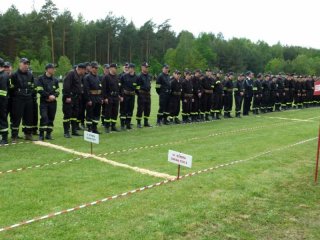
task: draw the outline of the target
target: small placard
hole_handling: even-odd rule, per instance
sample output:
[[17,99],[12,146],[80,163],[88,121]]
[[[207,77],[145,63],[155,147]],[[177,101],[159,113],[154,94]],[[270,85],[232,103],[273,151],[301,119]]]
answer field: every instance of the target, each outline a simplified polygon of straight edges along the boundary
[[190,155],[185,154],[171,150],[169,150],[168,155],[168,161],[172,163],[190,168],[192,167],[192,156]]
[[99,134],[91,133],[93,132],[84,131],[84,140],[92,143],[99,144]]

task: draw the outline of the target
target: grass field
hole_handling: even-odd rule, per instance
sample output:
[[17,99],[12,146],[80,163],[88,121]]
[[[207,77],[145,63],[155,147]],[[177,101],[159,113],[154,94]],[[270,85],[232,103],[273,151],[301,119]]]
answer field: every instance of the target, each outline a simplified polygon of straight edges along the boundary
[[[94,155],[108,160],[175,176],[177,172],[177,166],[167,162],[168,149],[179,151],[193,156],[193,168],[182,168],[182,175],[217,166],[217,168],[157,186],[98,204],[0,232],[0,239],[320,239],[320,190],[319,185],[314,185],[313,179],[320,113],[320,107],[254,116],[195,124],[166,126],[131,130],[132,131],[100,135],[100,145],[94,145]],[[21,143],[0,148],[0,229],[27,220],[57,212],[161,182],[166,179],[139,173],[135,170],[111,165],[94,157],[84,158],[74,154],[31,143]],[[85,153],[90,153],[90,145],[79,136],[68,139],[63,138],[61,110],[58,110],[54,134],[55,140],[50,143]],[[157,97],[154,93],[151,122],[154,123],[157,109]],[[21,170],[9,172],[21,168]]]

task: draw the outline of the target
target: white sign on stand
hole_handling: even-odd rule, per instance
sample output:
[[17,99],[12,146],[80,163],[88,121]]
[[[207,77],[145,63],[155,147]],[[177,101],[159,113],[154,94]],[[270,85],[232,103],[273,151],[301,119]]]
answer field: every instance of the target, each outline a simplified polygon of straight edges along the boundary
[[171,150],[169,150],[168,155],[168,161],[172,163],[190,168],[192,167],[192,156],[190,155],[185,154]]
[[99,134],[91,133],[93,132],[84,131],[84,140],[92,143],[99,144]]

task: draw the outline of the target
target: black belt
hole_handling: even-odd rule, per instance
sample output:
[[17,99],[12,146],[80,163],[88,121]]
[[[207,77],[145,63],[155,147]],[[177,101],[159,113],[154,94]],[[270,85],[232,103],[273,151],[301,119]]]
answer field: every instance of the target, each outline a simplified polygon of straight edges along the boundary
[[32,94],[33,92],[33,90],[29,89],[23,89],[20,88],[16,89],[16,92],[21,93],[28,94]]

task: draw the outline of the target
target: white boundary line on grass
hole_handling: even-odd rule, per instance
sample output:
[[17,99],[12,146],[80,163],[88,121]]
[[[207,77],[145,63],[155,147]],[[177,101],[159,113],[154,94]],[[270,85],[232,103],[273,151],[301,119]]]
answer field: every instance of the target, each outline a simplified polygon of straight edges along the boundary
[[68,152],[85,158],[89,158],[89,157],[109,164],[118,167],[120,167],[132,170],[139,173],[146,174],[152,176],[161,178],[170,179],[174,178],[174,176],[169,175],[169,174],[157,172],[142,168],[136,167],[110,160],[93,154],[90,154],[77,151],[61,146],[46,142],[38,141],[37,141],[33,143],[40,146],[48,147],[66,152]]
[[[151,145],[136,147],[131,148],[127,149],[117,150],[110,152],[99,154],[95,156],[99,156],[97,157],[104,155],[104,156],[127,152],[136,151],[144,149],[148,149],[153,148],[170,145],[185,143],[189,141],[191,141],[203,139],[210,137],[218,136],[228,134],[236,134],[242,132],[246,132],[253,131],[257,129],[262,129],[270,126],[277,125],[282,125],[285,123],[274,123],[276,124],[266,125],[250,128],[244,128],[230,131],[213,133],[207,136],[190,138],[185,140],[172,142],[162,143]],[[6,170],[0,171],[0,175],[4,174],[21,172],[21,171],[38,168],[56,165],[66,163],[74,162],[89,157],[85,157],[81,157],[67,160],[63,160],[59,162],[48,163],[35,165],[26,167],[22,167],[15,169]]]
[[288,120],[302,122],[316,122],[311,119],[300,119],[292,118],[278,117],[265,117],[268,118],[273,119]]
[[[15,228],[19,227],[39,221],[55,217],[56,216],[76,211],[81,209],[99,204],[108,201],[121,198],[127,196],[156,187],[172,182],[179,180],[176,178],[172,179],[166,180],[146,186],[116,195],[111,196],[98,200],[92,202],[79,205],[75,207],[60,211],[37,217],[8,226],[0,228],[0,232],[2,232]],[[318,138],[318,137],[308,139],[304,140],[282,147],[272,150],[266,151],[256,155],[243,160],[238,160],[223,164],[217,165],[217,166],[198,171],[181,176],[179,179],[181,179],[192,176],[211,171],[224,167],[237,164],[251,160],[270,153],[283,150],[299,145],[303,144],[307,142],[312,141]]]

